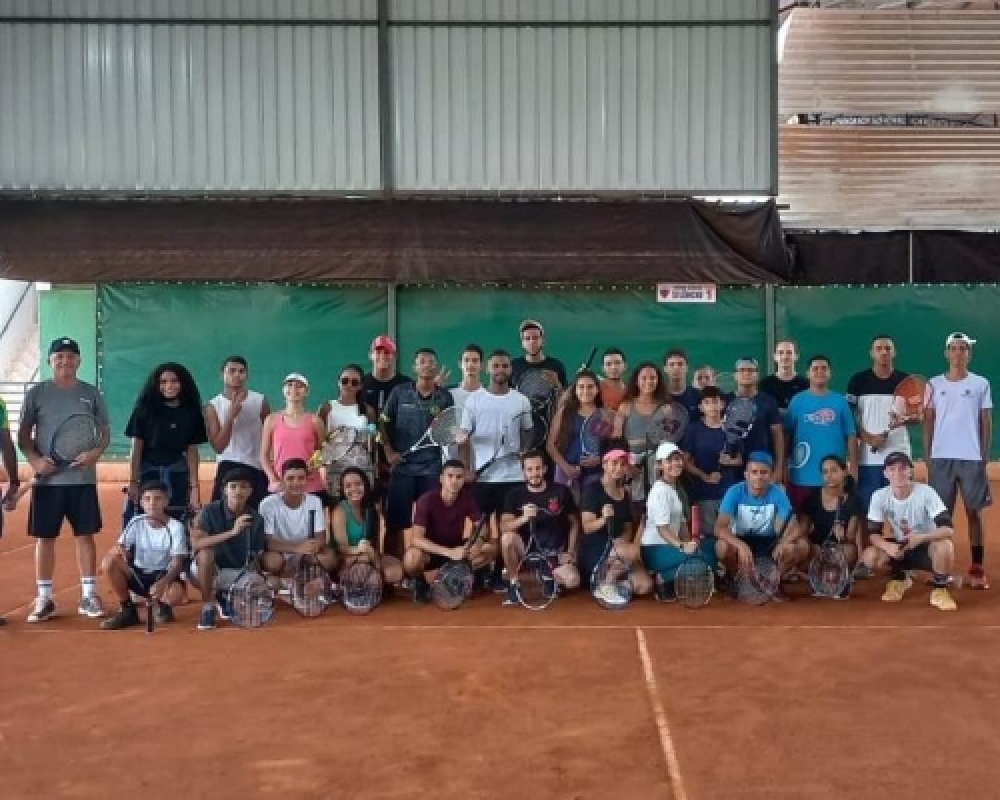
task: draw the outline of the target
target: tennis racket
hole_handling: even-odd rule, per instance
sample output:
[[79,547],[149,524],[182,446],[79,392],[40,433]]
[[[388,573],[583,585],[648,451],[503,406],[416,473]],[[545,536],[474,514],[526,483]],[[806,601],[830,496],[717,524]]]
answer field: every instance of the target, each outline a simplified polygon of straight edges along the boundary
[[793,447],[791,453],[788,466],[792,469],[800,469],[805,467],[809,462],[811,455],[811,448],[809,444],[803,441],[799,441]]
[[[715,591],[715,576],[710,564],[701,557],[699,547],[686,554],[683,562],[678,566],[674,576],[674,593],[678,601],[687,608],[692,609],[701,608],[709,603]],[[698,528],[698,508],[693,506],[690,530],[691,535],[690,542],[700,542],[700,532]]]
[[531,449],[540,447],[546,440],[553,404],[561,388],[555,374],[548,370],[528,369],[519,377],[516,387],[529,401],[533,414],[533,433],[531,439]]
[[[314,554],[302,554],[291,587],[290,600],[294,609],[304,617],[316,617],[323,613],[330,603],[332,584],[329,574]],[[315,540],[315,528],[316,514],[315,510],[310,510],[308,516],[308,540]]]
[[[846,498],[842,493],[838,498],[836,513],[832,526],[817,554],[810,563],[808,575],[811,588],[814,596],[824,598],[837,598],[842,596],[851,583],[852,573],[844,545],[844,524],[842,516]],[[845,484],[845,491],[850,491],[849,484]]]
[[228,601],[231,611],[231,618],[234,624],[242,628],[258,628],[270,622],[274,615],[274,593],[259,569],[259,553],[251,554],[252,534],[260,524],[260,520],[256,519],[246,526],[246,556],[245,565],[228,590]]
[[404,453],[404,457],[419,450],[431,447],[444,448],[458,443],[461,435],[459,410],[453,406],[440,411],[433,419],[425,432],[417,442]]
[[752,567],[748,570],[740,570],[736,576],[735,585],[737,599],[745,603],[753,605],[763,605],[774,599],[780,589],[781,577],[777,562],[769,555],[759,555],[754,560]]
[[730,372],[719,372],[715,374],[715,380],[714,384],[723,394],[734,394],[737,388],[736,377],[734,373]]
[[597,408],[586,419],[581,427],[580,440],[582,453],[586,456],[599,456],[601,442],[611,437],[614,431],[615,423],[614,414],[604,409]]
[[646,449],[632,456],[633,464],[642,468],[645,493],[643,497],[648,497],[651,481],[651,471],[650,458],[654,456],[659,445],[664,442],[678,443],[682,439],[689,421],[689,415],[686,409],[680,403],[672,402],[660,406],[653,413],[650,418],[645,438],[646,442]]
[[523,556],[518,566],[515,586],[518,600],[523,607],[530,610],[543,610],[551,604],[556,596],[556,582],[552,567],[552,554],[546,553],[542,550],[535,534],[535,519],[530,519],[529,524],[529,539]]
[[63,470],[72,466],[75,461],[84,453],[96,447],[101,439],[96,419],[92,414],[78,413],[69,416],[57,427],[50,442],[49,457],[54,463],[57,470]]
[[[360,615],[368,614],[381,603],[383,591],[383,579],[380,567],[367,553],[354,555],[352,560],[341,572],[340,599],[345,609],[350,613]],[[373,523],[372,518],[375,512],[370,509],[366,513],[364,541],[372,545],[373,552],[377,552],[377,548],[373,543],[373,536],[377,531],[377,524]]]
[[318,461],[323,465],[328,466],[346,460],[351,453],[359,448],[369,449],[370,438],[375,435],[377,429],[374,424],[369,423],[364,429],[344,426],[335,427],[328,433],[319,451]]
[[[522,441],[522,425],[526,417],[531,418],[531,412],[521,412],[504,425],[492,456],[481,466],[475,472],[477,481],[493,467],[498,461],[515,460],[519,462],[521,456],[527,449]],[[509,447],[516,437],[518,447],[515,452],[509,452]]]
[[735,397],[727,406],[722,422],[725,436],[725,441],[724,454],[734,458],[742,456],[742,443],[752,429],[756,418],[756,404],[752,398],[746,397]]
[[[893,426],[906,425],[923,419],[928,385],[927,379],[923,376],[914,374],[906,377],[897,385],[894,391],[892,406],[889,413],[889,426],[884,430],[884,435],[888,436]],[[871,452],[875,453],[879,450],[875,446],[871,446]]]
[[629,560],[616,549],[614,531],[614,517],[609,517],[606,522],[607,545],[601,560],[594,568],[591,578],[591,593],[600,606],[608,610],[619,610],[627,607],[634,595],[634,586],[632,580],[632,569]]
[[586,359],[582,362],[581,366],[578,370],[578,373],[583,371],[590,370],[597,353],[598,349],[595,345],[591,349]]
[[461,560],[450,561],[439,568],[431,586],[431,596],[434,603],[443,610],[456,610],[471,595],[474,581],[474,572],[470,557],[471,552],[481,538],[488,525],[489,517],[485,514],[477,523],[472,535],[464,546],[464,556]]
[[[126,568],[135,586],[143,586],[142,582],[135,566],[135,560],[139,533],[150,518],[143,513],[134,517],[125,528],[121,538],[126,543],[121,549]],[[151,592],[147,589],[143,596],[146,618],[146,634],[152,634],[155,628],[154,611],[154,601]],[[158,574],[157,579],[162,576]]]

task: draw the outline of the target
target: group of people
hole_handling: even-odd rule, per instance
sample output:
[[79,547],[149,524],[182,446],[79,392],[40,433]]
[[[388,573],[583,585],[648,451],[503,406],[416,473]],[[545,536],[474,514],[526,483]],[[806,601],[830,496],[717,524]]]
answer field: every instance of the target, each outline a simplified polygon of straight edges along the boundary
[[[139,622],[133,596],[153,597],[157,618],[168,622],[193,587],[201,593],[200,629],[212,629],[228,612],[220,592],[251,557],[276,578],[289,577],[302,557],[316,557],[333,576],[349,560],[370,559],[389,585],[412,591],[415,602],[429,601],[429,576],[447,560],[471,559],[478,587],[517,603],[518,567],[530,534],[552,556],[559,592],[585,586],[610,542],[631,563],[634,592],[671,600],[673,572],[690,552],[699,552],[725,581],[763,552],[774,557],[783,573],[794,577],[832,534],[843,540],[860,579],[888,569],[885,602],[900,601],[917,570],[931,573],[931,605],[946,611],[957,607],[948,588],[954,561],[952,514],[961,491],[971,546],[970,587],[987,589],[981,511],[991,503],[988,476],[992,402],[988,381],[968,370],[975,339],[956,331],[943,346],[947,369],[929,382],[923,417],[904,421],[893,415],[893,394],[906,375],[895,368],[895,346],[888,334],[872,337],[869,368],[851,377],[846,395],[832,390],[830,359],[814,354],[800,376],[795,342],[777,343],[774,373],[762,378],[756,358],[735,361],[733,393],[714,386],[714,369],[701,367],[692,386],[686,352],[671,348],[660,364],[647,360],[629,369],[625,353],[613,347],[603,352],[599,374],[585,367],[569,377],[562,362],[544,352],[544,327],[529,319],[520,324],[521,356],[468,344],[460,354],[460,381],[450,388],[435,351],[421,347],[414,357],[412,378],[396,372],[396,344],[384,334],[371,341],[371,371],[350,363],[339,371],[337,396],[311,407],[307,376],[292,371],[283,381],[281,410],[248,386],[248,362],[235,354],[221,364],[222,390],[204,406],[192,375],[179,363],[158,364],[144,384],[124,431],[132,443],[123,535],[102,564],[120,608],[101,625],[119,629]],[[61,337],[48,348],[53,378],[32,387],[25,399],[16,443],[34,471],[27,533],[36,539],[37,594],[27,621],[40,623],[56,614],[53,596],[54,542],[65,520],[75,535],[82,590],[78,613],[94,619],[107,616],[98,595],[95,537],[102,524],[96,489],[96,465],[110,438],[107,410],[99,390],[77,378],[80,356],[76,341]],[[68,466],[56,467],[48,443],[61,420],[82,410],[94,414],[101,440]],[[690,421],[682,437],[650,449],[647,433],[653,413],[669,402],[683,406]],[[450,406],[460,407],[458,444],[445,449],[419,446],[431,420]],[[516,387],[528,371],[545,371],[560,388],[558,401],[542,409]],[[735,396],[753,399],[754,419],[735,453],[723,417]],[[580,434],[584,421],[599,408],[613,413],[615,424],[596,454],[583,451]],[[921,424],[930,485],[914,483],[908,424]],[[218,456],[211,498],[202,499],[198,476],[199,446],[208,442]],[[11,509],[20,495],[13,442],[5,424],[1,452],[11,483],[3,504]],[[324,441],[347,430],[355,431],[357,444],[335,462],[321,463]],[[485,534],[472,537],[485,518]]]

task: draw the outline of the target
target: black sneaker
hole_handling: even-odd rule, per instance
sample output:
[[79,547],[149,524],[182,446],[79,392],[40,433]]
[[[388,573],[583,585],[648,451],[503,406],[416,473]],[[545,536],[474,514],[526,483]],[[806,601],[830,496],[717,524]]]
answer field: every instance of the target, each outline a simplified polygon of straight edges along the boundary
[[203,606],[200,614],[197,626],[197,630],[210,630],[216,628],[216,609],[213,605]]
[[230,621],[233,614],[228,591],[218,591],[216,594],[216,607],[219,617],[225,621]]
[[4,627],[7,623],[3,616],[0,616],[0,627]]
[[655,583],[654,588],[654,596],[657,601],[665,603],[672,603],[677,601],[675,587],[673,581],[665,581],[657,579]]
[[506,593],[502,605],[507,606],[518,606],[520,603],[517,584],[512,582],[507,584]]
[[135,605],[124,605],[112,616],[101,623],[100,628],[106,630],[119,630],[138,625],[140,621],[139,615]]
[[174,622],[175,618],[172,608],[169,604],[157,601],[156,605],[154,618],[157,624],[168,624]]
[[431,592],[430,587],[425,579],[416,579],[413,585],[413,603],[421,605],[428,604],[431,600]]
[[502,574],[493,573],[489,575],[487,587],[489,590],[496,594],[504,594],[509,590],[510,582],[503,578]]

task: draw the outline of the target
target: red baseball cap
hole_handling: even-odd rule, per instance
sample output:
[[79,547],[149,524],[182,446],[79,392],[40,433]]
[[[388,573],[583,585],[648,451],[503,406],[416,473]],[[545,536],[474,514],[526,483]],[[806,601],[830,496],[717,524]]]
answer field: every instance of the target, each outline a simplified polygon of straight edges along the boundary
[[387,335],[379,335],[372,340],[371,347],[371,351],[383,350],[393,354],[397,352],[396,346],[392,339]]

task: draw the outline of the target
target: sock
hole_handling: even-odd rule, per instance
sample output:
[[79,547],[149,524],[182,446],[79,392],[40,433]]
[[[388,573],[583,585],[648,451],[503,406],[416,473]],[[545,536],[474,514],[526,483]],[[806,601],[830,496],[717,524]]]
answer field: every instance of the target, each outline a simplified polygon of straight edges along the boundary
[[51,580],[40,580],[36,581],[38,596],[45,599],[51,599],[52,595],[52,586],[53,584]]
[[81,582],[82,594],[85,599],[96,595],[96,587],[97,581],[96,577],[90,576],[81,577]]
[[982,566],[984,558],[984,546],[971,546],[972,560],[974,566]]
[[202,612],[214,610],[216,604],[209,602],[202,602]]
[[945,574],[933,573],[932,581],[932,585],[936,588],[947,588],[949,575]]

